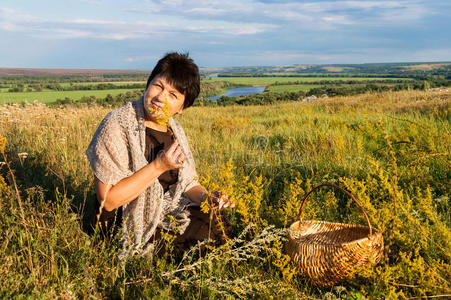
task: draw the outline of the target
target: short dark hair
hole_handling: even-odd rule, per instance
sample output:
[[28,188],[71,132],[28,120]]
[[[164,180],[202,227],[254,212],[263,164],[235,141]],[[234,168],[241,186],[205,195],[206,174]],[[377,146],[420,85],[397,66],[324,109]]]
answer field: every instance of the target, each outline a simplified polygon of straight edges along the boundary
[[146,90],[153,79],[158,75],[164,76],[167,81],[172,85],[181,93],[185,95],[184,108],[187,108],[193,105],[194,101],[198,96],[200,91],[200,78],[198,66],[194,62],[189,56],[188,53],[183,54],[175,52],[170,52],[160,59],[152,71],[147,81]]

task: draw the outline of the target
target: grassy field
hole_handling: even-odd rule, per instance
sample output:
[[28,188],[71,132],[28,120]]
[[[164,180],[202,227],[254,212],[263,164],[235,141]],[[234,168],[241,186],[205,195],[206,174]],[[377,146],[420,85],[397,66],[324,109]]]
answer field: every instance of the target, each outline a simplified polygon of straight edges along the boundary
[[36,101],[44,103],[49,103],[54,102],[58,99],[64,99],[66,96],[74,100],[78,100],[85,96],[89,96],[104,97],[109,94],[114,95],[134,90],[135,89],[112,89],[110,90],[93,90],[85,91],[87,90],[71,91],[53,91],[31,92],[13,92],[0,93],[0,104],[13,103],[20,103],[25,101],[30,103]]
[[283,83],[284,82],[293,82],[297,81],[314,82],[325,80],[332,81],[342,81],[353,80],[357,81],[374,80],[397,80],[402,78],[377,78],[355,77],[304,77],[300,76],[298,77],[214,77],[204,80],[207,81],[227,81],[236,84],[261,85],[268,85],[277,82]]
[[[84,152],[99,122],[111,108],[93,106],[71,107],[47,107],[43,105],[16,105],[0,106],[0,163],[0,246],[0,295],[5,298],[29,297],[36,298],[201,298],[280,298],[377,299],[381,298],[438,297],[451,294],[451,217],[450,212],[451,144],[451,90],[430,92],[418,91],[387,92],[323,99],[309,103],[294,102],[265,106],[192,107],[178,117],[188,136],[202,183],[210,189],[220,188],[236,201],[236,207],[227,213],[240,240],[233,239],[226,245],[199,256],[194,248],[181,260],[168,253],[161,257],[140,257],[119,261],[117,241],[105,242],[83,231],[84,216],[91,214],[93,195],[92,174]],[[296,220],[301,197],[314,186],[326,182],[339,184],[356,196],[367,213],[373,226],[383,231],[385,248],[382,260],[376,265],[367,267],[350,280],[331,288],[319,288],[296,276],[296,270],[283,253],[284,229]],[[326,189],[315,194],[304,209],[304,218],[364,224],[362,213],[341,193]],[[6,162],[14,169],[19,198]],[[165,245],[171,249],[170,237]]]

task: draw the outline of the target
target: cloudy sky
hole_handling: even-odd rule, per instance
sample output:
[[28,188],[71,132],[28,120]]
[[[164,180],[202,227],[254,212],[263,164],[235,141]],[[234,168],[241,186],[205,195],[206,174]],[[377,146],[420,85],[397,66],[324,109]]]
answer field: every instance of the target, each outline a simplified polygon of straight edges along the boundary
[[151,69],[159,58],[168,51],[188,51],[197,63],[203,67],[304,64],[430,61],[451,61],[451,0],[346,1],[240,0],[77,0],[0,0],[0,67],[75,68]]

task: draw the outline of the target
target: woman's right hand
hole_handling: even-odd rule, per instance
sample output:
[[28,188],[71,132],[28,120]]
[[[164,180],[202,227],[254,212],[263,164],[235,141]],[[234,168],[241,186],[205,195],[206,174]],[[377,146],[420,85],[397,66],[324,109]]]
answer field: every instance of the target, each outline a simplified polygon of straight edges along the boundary
[[159,152],[157,156],[156,161],[157,166],[165,172],[166,171],[174,169],[179,169],[184,167],[184,163],[185,157],[181,148],[176,139],[167,150]]

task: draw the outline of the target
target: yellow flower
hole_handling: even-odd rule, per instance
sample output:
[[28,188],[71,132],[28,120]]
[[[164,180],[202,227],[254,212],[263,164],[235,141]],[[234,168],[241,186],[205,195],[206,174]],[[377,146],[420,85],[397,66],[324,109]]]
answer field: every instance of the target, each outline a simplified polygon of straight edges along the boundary
[[0,135],[0,152],[3,153],[4,153],[5,147],[7,141],[6,137],[4,137]]

